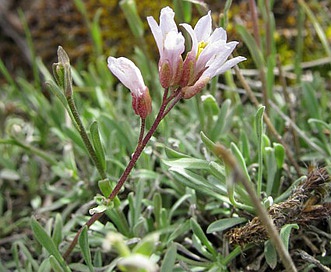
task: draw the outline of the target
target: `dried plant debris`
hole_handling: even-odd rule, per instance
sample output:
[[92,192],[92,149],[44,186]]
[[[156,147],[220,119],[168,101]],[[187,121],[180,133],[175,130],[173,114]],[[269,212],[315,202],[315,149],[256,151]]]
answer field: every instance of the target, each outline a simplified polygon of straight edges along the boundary
[[[321,221],[331,216],[331,202],[327,202],[325,201],[330,192],[331,180],[329,174],[325,168],[315,168],[308,174],[307,179],[296,188],[294,190],[290,197],[285,201],[271,206],[268,212],[278,230],[280,230],[285,224],[297,224],[303,226],[309,225],[314,221]],[[251,243],[256,244],[263,242],[269,239],[267,232],[257,216],[244,226],[232,229],[227,234],[230,244],[237,244],[243,246]]]

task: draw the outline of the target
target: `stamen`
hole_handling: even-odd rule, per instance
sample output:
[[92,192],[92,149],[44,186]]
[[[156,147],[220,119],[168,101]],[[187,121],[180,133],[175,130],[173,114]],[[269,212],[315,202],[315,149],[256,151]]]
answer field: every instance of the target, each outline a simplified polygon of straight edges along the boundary
[[208,44],[208,43],[204,41],[200,41],[202,42],[199,42],[198,46],[198,50],[196,58],[198,58],[201,53],[203,50]]

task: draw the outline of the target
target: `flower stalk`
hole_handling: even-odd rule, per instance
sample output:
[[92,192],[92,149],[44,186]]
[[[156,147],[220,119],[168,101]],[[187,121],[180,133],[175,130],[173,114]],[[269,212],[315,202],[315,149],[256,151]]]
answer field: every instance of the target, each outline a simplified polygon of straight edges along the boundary
[[85,128],[79,114],[73,98],[72,96],[68,96],[67,99],[68,105],[74,119],[78,127],[78,131],[82,139],[87,150],[89,155],[98,171],[99,175],[100,175],[101,179],[106,179],[107,177],[106,173],[103,168],[101,163],[98,158],[89,138]]
[[[224,29],[218,28],[212,31],[212,21],[210,12],[199,20],[194,29],[189,24],[182,24],[191,37],[193,44],[192,48],[183,61],[182,55],[185,49],[185,39],[178,29],[174,19],[174,13],[171,8],[167,7],[161,10],[159,25],[152,16],[147,18],[150,27],[160,54],[159,65],[159,81],[164,90],[162,102],[152,125],[144,137],[146,117],[152,113],[152,102],[148,87],[145,84],[139,68],[130,60],[124,57],[115,58],[110,56],[107,61],[109,70],[120,80],[122,84],[130,90],[132,98],[132,107],[134,111],[141,119],[141,126],[137,146],[131,158],[116,185],[106,200],[110,204],[118,194],[125,183],[141,154],[161,122],[171,110],[182,98],[188,99],[194,96],[204,88],[212,78],[228,70],[246,58],[238,56],[227,61],[238,42],[226,42],[226,33]],[[79,132],[103,180],[107,176],[102,170],[87,134],[78,114],[72,95],[67,97],[70,110],[78,126]],[[77,233],[64,255],[65,260],[74,248],[82,231],[85,226],[89,227],[101,217],[105,211],[99,213],[95,213]],[[66,59],[64,67],[68,67],[69,60]]]
[[106,180],[107,176],[101,162],[99,160],[91,142],[88,136],[87,132],[78,112],[73,96],[72,78],[71,73],[70,61],[68,56],[64,49],[60,45],[57,52],[58,56],[58,63],[54,64],[53,69],[55,78],[59,86],[63,89],[64,95],[71,113],[70,116],[75,123],[78,131],[82,139],[85,146],[90,157],[97,169],[101,178]]
[[[168,88],[164,92],[162,103],[159,111],[151,127],[144,137],[142,136],[144,129],[144,119],[140,120],[142,121],[141,127],[142,126],[139,138],[143,138],[141,141],[139,140],[136,148],[127,166],[121,176],[118,182],[107,199],[108,202],[111,202],[117,195],[123,186],[141,154],[161,122],[182,97],[182,94],[179,89],[174,92],[168,96]],[[76,234],[73,240],[66,251],[63,256],[65,260],[68,258],[78,241],[78,239],[82,231],[85,226],[89,227],[95,223],[96,221],[100,219],[104,212],[95,213]]]

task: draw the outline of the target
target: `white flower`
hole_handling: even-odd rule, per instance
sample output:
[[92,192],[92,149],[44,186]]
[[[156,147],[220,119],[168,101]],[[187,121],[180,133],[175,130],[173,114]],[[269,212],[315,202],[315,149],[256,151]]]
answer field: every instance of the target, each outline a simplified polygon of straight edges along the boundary
[[183,88],[184,98],[190,98],[200,91],[208,82],[211,78],[222,73],[231,68],[240,62],[246,59],[246,58],[239,56],[229,60],[227,60],[239,42],[233,41],[227,43],[227,36],[226,31],[222,28],[217,28],[212,32],[212,22],[211,13],[209,10],[208,14],[199,19],[199,20],[193,30],[191,25],[185,23],[181,24],[184,27],[191,37],[192,41],[192,46],[191,50],[187,55],[184,61],[183,68],[183,76],[180,83]]
[[133,98],[132,103],[133,108],[136,114],[141,116],[141,118],[146,118],[150,114],[152,109],[151,104],[151,100],[148,88],[145,84],[141,73],[138,67],[130,60],[126,58],[122,57],[118,58],[110,57],[108,59],[108,67],[113,74],[121,81],[123,85],[127,87],[131,92]]
[[185,48],[184,44],[185,40],[182,34],[178,31],[177,26],[174,20],[175,13],[173,11],[170,7],[166,7],[161,10],[160,19],[160,25],[158,25],[154,18],[150,16],[146,18],[150,27],[158,48],[160,56],[159,65],[159,73],[161,85],[165,88],[169,87],[171,85],[177,85],[181,77],[183,60],[181,54],[184,52]]

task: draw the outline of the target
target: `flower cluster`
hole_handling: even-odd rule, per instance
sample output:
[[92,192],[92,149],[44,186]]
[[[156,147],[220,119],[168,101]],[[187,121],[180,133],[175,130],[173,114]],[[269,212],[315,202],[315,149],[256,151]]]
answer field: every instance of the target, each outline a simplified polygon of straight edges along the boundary
[[[199,20],[193,29],[191,25],[185,23],[180,24],[190,35],[192,42],[192,47],[183,60],[183,55],[185,48],[185,40],[181,32],[180,33],[174,20],[174,13],[171,8],[166,7],[161,10],[159,26],[153,17],[146,17],[150,27],[158,48],[160,56],[158,65],[160,82],[163,88],[180,89],[183,97],[187,100],[200,92],[213,77],[223,73],[245,59],[246,58],[240,56],[227,60],[238,43],[237,41],[227,42],[227,36],[226,31],[222,28],[216,28],[213,32],[212,23],[211,12],[199,19]],[[118,58],[108,57],[108,67],[131,92],[133,99],[133,106],[135,113],[144,118],[151,112],[151,100],[148,89],[145,85],[139,69],[129,60],[125,58]]]

